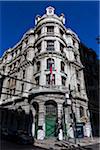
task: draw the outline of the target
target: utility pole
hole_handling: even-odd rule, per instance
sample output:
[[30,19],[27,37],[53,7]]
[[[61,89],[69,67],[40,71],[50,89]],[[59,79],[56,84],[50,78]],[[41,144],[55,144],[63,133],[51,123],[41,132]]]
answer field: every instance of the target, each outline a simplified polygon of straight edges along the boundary
[[76,119],[73,108],[73,99],[72,94],[73,90],[70,90],[70,84],[69,87],[69,93],[65,93],[65,98],[66,96],[65,103],[65,107],[70,106],[71,110],[72,126],[74,138],[74,142],[76,145]]
[[70,91],[69,96],[70,101],[71,99],[71,111],[72,121],[72,125],[74,137],[74,141],[76,145],[76,119],[75,114],[73,110],[73,101],[72,94],[72,90],[70,90],[70,87],[69,85],[69,91]]

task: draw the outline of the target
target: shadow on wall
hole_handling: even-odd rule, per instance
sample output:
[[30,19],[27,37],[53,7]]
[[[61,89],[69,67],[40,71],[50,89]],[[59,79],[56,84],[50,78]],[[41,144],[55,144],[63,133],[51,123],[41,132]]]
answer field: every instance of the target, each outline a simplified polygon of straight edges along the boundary
[[29,114],[25,114],[25,112],[21,107],[21,105],[19,108],[15,110],[6,108],[0,108],[0,126],[1,138],[9,140],[11,140],[25,144],[32,143],[33,143],[32,133],[31,133],[33,118],[31,110]]

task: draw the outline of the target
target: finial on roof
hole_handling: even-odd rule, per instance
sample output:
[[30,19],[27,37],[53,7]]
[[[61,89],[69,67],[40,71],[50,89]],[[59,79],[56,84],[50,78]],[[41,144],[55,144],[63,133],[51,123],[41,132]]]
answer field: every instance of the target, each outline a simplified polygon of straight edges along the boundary
[[46,8],[46,14],[49,15],[53,15],[54,14],[54,10],[56,10],[52,7],[50,6]]

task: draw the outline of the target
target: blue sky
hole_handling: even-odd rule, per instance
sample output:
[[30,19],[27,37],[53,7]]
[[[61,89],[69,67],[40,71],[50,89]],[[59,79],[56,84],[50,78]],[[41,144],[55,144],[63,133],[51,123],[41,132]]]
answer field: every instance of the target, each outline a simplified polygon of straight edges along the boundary
[[34,27],[35,19],[34,21],[36,14],[43,15],[45,12],[45,8],[49,6],[52,6],[56,8],[55,13],[59,15],[64,12],[66,19],[66,27],[70,28],[77,33],[81,41],[90,48],[94,49],[96,52],[98,56],[99,54],[99,46],[97,43],[96,38],[99,34],[99,1],[9,1],[3,2],[5,1],[0,1],[0,20],[1,24],[0,29],[0,57],[1,57],[4,51],[9,48],[14,46],[22,37],[25,32],[29,29],[33,27]]

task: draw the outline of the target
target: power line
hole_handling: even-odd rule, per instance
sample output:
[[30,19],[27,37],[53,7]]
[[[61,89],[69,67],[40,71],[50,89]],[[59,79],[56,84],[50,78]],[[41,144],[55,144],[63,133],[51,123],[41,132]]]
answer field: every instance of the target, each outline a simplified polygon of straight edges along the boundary
[[48,86],[40,85],[39,83],[39,85],[32,82],[26,81],[28,80],[24,80],[14,77],[13,77],[9,75],[5,75],[0,73],[1,76],[3,76],[17,80],[21,82],[23,82],[34,85],[37,85],[41,87],[49,88]]

